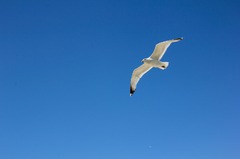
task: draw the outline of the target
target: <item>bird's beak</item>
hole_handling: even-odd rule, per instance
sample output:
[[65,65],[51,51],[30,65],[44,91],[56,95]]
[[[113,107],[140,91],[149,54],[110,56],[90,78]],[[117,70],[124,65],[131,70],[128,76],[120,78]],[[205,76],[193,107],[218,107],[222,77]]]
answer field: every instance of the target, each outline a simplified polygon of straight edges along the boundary
[[140,61],[143,62],[143,60]]

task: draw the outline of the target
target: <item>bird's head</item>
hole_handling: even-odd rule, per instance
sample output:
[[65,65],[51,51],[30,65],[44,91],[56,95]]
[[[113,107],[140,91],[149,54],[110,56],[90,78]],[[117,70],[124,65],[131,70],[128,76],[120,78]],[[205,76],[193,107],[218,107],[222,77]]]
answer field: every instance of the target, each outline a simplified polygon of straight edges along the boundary
[[142,61],[141,59],[141,62],[145,62],[146,60],[146,59],[145,57]]

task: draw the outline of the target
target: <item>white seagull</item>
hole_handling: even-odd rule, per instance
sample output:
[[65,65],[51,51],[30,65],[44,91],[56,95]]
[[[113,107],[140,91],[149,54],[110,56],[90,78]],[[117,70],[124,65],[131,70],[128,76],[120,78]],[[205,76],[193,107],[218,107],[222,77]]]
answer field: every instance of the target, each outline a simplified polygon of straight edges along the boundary
[[143,64],[134,70],[132,74],[130,86],[130,96],[132,96],[136,89],[138,81],[140,80],[140,78],[152,68],[154,68],[152,67],[158,68],[163,70],[167,68],[169,64],[169,62],[163,62],[159,61],[162,57],[171,43],[181,41],[179,40],[183,40],[182,36],[181,38],[177,38],[172,40],[169,40],[161,42],[156,45],[154,50],[150,57],[146,58],[145,58],[140,62],[143,62]]

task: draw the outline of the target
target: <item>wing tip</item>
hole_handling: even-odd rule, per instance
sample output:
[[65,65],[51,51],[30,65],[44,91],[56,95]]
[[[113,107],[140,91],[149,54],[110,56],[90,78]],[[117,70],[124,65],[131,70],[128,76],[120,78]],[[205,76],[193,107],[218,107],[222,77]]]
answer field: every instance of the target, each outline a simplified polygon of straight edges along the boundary
[[179,40],[177,41],[183,40],[183,37],[180,37],[173,40]]
[[134,94],[135,90],[130,86],[130,96],[132,96]]

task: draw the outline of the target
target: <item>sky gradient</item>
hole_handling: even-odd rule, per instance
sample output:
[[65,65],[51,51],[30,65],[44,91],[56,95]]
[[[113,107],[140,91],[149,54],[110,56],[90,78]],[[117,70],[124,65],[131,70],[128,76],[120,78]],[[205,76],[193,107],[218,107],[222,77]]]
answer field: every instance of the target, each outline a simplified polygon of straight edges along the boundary
[[[240,36],[240,2],[236,0],[203,0],[199,1],[181,0],[128,0],[116,1],[106,0],[102,1],[92,0],[68,1],[60,0],[22,1],[12,0],[6,1],[0,0],[0,159],[161,159],[240,159],[240,61]],[[153,69],[142,78],[134,95],[129,97],[129,87],[132,71],[141,64],[142,59],[151,55],[156,43],[179,37],[185,37],[182,41],[172,44],[161,61],[169,61],[169,67],[165,70]]]

